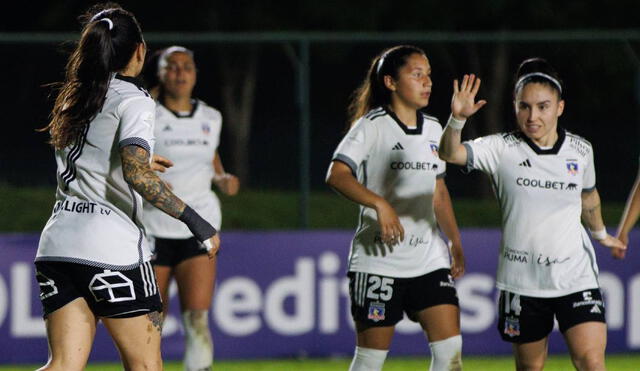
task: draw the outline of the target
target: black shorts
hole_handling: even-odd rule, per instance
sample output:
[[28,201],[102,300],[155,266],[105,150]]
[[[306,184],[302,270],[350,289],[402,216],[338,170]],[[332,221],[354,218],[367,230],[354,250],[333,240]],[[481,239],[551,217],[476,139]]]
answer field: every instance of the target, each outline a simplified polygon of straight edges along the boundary
[[196,256],[203,255],[207,255],[207,251],[203,244],[194,237],[186,239],[175,239],[153,238],[151,245],[151,249],[153,254],[152,260],[152,264],[156,265],[174,267],[183,261]]
[[449,268],[437,270],[418,277],[408,278],[395,278],[360,272],[349,272],[349,290],[351,301],[351,313],[355,321],[374,327],[393,326],[402,320],[404,312],[414,321],[417,312],[432,306],[443,304],[450,304],[458,306],[458,299],[453,280]]
[[514,343],[525,343],[537,341],[547,337],[554,327],[554,315],[558,322],[560,331],[563,333],[571,327],[581,323],[593,321],[600,322],[605,322],[605,309],[600,290],[596,288],[573,293],[565,296],[553,298],[542,298],[523,296],[505,291],[500,291],[499,307],[498,330],[503,340]]
[[41,261],[35,263],[36,269],[36,276],[40,289],[40,297],[43,308],[44,317],[74,300],[78,298],[84,298],[93,313],[99,317],[122,318],[133,317],[156,311],[161,312],[162,306],[152,266],[149,262],[143,264],[136,268],[129,270],[111,270],[80,264],[64,262]]

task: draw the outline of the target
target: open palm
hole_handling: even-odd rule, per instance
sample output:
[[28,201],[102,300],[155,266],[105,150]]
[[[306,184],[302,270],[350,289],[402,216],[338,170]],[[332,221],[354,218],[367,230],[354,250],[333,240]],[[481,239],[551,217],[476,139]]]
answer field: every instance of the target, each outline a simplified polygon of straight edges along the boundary
[[479,90],[481,82],[480,78],[476,78],[474,74],[469,75],[464,75],[463,79],[459,87],[458,84],[458,79],[454,80],[453,85],[454,91],[451,104],[451,109],[453,117],[459,120],[464,120],[471,116],[487,103],[486,100],[481,100],[475,103],[475,98]]

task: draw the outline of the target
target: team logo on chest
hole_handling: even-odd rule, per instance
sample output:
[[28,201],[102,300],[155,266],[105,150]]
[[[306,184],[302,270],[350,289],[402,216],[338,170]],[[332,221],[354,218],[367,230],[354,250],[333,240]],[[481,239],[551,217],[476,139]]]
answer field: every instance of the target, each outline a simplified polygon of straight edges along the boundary
[[578,174],[579,168],[578,163],[574,160],[567,160],[566,167],[569,174],[574,176]]
[[438,147],[437,145],[432,143],[431,145],[430,143],[430,148],[433,155],[437,157],[438,157]]
[[211,129],[209,124],[205,122],[203,122],[201,126],[203,134],[208,135],[210,134]]

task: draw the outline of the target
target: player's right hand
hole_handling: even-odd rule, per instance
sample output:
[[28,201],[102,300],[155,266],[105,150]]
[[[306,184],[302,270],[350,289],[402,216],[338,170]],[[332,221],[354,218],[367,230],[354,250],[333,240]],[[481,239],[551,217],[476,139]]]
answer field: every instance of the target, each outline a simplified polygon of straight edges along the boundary
[[479,90],[481,82],[480,78],[476,78],[474,74],[469,75],[464,75],[463,79],[459,87],[458,82],[456,78],[453,83],[453,88],[454,92],[452,98],[451,107],[451,111],[454,118],[460,120],[464,120],[476,113],[481,108],[487,103],[486,100],[480,100],[475,103],[475,98]]
[[392,246],[404,240],[404,230],[394,209],[387,201],[382,199],[375,207],[377,213],[377,217],[380,228],[382,242],[390,246]]
[[150,166],[152,170],[164,173],[165,172],[167,168],[169,168],[173,166],[173,162],[170,160],[162,156],[154,154],[152,157]]
[[612,256],[617,259],[623,259],[626,253],[627,245],[619,239],[608,234],[607,234],[605,238],[597,241],[604,246],[610,248]]

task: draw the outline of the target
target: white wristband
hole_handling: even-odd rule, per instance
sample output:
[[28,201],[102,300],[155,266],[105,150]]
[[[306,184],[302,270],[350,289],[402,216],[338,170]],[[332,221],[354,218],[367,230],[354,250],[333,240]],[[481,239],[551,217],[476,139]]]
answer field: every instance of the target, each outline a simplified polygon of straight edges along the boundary
[[208,253],[213,247],[209,239],[204,241],[203,240],[202,244]]
[[600,229],[602,230],[592,231],[594,230],[589,230],[590,233],[593,238],[600,241],[601,240],[605,239],[607,236],[607,232],[605,228]]
[[458,130],[462,130],[466,122],[466,118],[465,120],[459,120],[453,117],[451,114],[448,120],[447,125],[453,129]]

